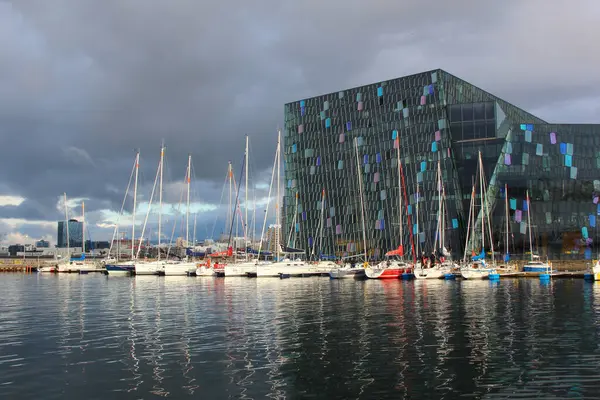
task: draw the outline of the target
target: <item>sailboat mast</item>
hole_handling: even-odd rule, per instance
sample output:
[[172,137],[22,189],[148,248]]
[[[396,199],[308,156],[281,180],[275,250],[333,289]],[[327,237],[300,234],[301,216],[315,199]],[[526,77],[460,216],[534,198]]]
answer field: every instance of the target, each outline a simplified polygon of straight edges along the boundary
[[481,211],[481,235],[482,251],[486,252],[485,251],[485,225],[484,220],[485,222],[484,192],[483,175],[484,175],[481,154],[480,150],[478,153],[478,165],[480,173],[479,174],[480,197]]
[[[319,236],[319,246],[320,254],[324,253],[323,252],[322,250],[323,244],[323,230],[324,220],[325,200],[325,189],[323,189],[322,192],[321,213],[320,227]],[[319,255],[319,259],[321,258]]]
[[[398,197],[399,209],[398,213],[399,219],[399,226],[400,246],[402,249],[401,259],[404,259],[403,240],[403,227],[402,222],[403,224],[402,211],[402,187],[401,182],[402,178],[400,161],[401,163],[400,154],[400,144],[397,147],[397,154],[398,176]],[[399,137],[398,140],[399,142]]]
[[190,200],[190,186],[191,178],[190,180],[191,172],[191,154],[189,154],[188,157],[188,162],[186,178],[187,190],[187,194],[186,217],[186,260],[187,258],[187,248],[189,245],[189,222]]
[[197,213],[194,213],[194,217],[193,234],[193,239],[192,241],[194,247],[196,244],[196,225]]
[[64,192],[64,202],[65,212],[66,232],[66,238],[67,250],[67,254],[70,258],[70,242],[69,227],[69,223],[68,210],[66,192]]
[[84,201],[82,201],[82,244],[82,255],[85,255],[85,216]]
[[416,248],[416,256],[420,256],[419,253],[420,236],[419,229],[419,207],[420,199],[419,184],[417,180],[416,193],[417,195],[415,208],[416,216],[416,231],[417,235]]
[[135,237],[135,230],[136,214],[137,192],[138,181],[139,171],[139,151],[137,151],[136,156],[135,170],[134,191],[133,200],[132,223],[132,234],[131,255],[131,259],[134,260]]
[[244,189],[245,195],[245,210],[244,227],[245,247],[246,261],[248,258],[248,240],[249,236],[248,227],[249,220],[248,219],[248,163],[248,156],[249,138],[246,134],[245,153],[245,191]]
[[507,185],[505,182],[505,213],[506,225],[505,244],[505,248],[506,250],[505,255],[508,255],[509,251],[509,221],[508,200],[508,194]]
[[281,226],[280,225],[281,221],[280,214],[280,200],[281,202],[280,193],[280,176],[281,154],[281,132],[282,131],[278,130],[277,155],[277,189],[276,212],[276,224],[275,232],[276,236],[275,240],[276,248],[276,257],[279,262],[280,248],[280,243],[279,238]]
[[356,154],[357,168],[359,184],[360,203],[361,209],[361,215],[363,243],[365,262],[368,262],[367,254],[366,233],[363,198],[362,179],[362,174],[360,164],[358,149],[358,139],[354,137],[355,152]]
[[530,246],[531,260],[533,263],[533,248],[532,237],[531,228],[530,211],[530,207],[529,194],[527,189],[526,194],[527,210],[528,218],[529,238]]
[[230,160],[228,163],[228,168],[229,190],[229,204],[227,216],[227,227],[231,227],[233,217],[232,204],[232,180],[233,176],[232,169],[232,164]]
[[161,246],[162,224],[162,219],[163,185],[163,173],[164,157],[164,153],[165,147],[163,142],[161,148],[160,159],[159,170],[160,168],[159,185],[159,199],[158,222],[158,253],[157,258],[160,262],[161,254]]

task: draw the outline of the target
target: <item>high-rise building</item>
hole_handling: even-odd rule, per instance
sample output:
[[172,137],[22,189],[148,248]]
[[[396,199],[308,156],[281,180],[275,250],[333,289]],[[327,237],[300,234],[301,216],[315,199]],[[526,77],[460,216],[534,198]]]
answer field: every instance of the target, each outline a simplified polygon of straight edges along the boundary
[[[492,219],[492,242],[497,255],[506,251],[528,257],[530,225],[534,252],[553,258],[589,258],[596,254],[597,220],[600,216],[600,125],[564,124],[549,123],[485,91],[442,70],[436,70],[340,91],[285,104],[284,154],[285,158],[285,232],[291,233],[291,245],[309,250],[316,246],[315,254],[356,255],[363,252],[363,231],[367,242],[367,252],[371,258],[381,258],[387,251],[397,248],[401,239],[408,254],[412,250],[430,252],[440,245],[437,229],[440,199],[437,178],[438,163],[442,175],[445,194],[443,228],[445,245],[457,259],[463,256],[469,215],[472,184],[475,180],[479,151],[482,156],[487,192],[486,199]],[[480,193],[476,193],[475,221],[479,225],[482,218]],[[481,250],[481,239],[476,236],[467,247],[469,252]],[[362,228],[360,192],[362,187],[366,229]],[[491,251],[489,235],[484,250]],[[528,190],[531,208],[525,200]],[[359,186],[359,168],[363,186]],[[402,221],[398,211],[402,203]]]
[[47,241],[42,239],[38,241],[36,241],[35,246],[38,248],[48,248],[50,247],[50,243]]
[[[76,247],[82,247],[83,235],[83,223],[78,221],[74,219],[70,219],[68,223],[69,247],[73,248]],[[65,221],[58,221],[57,238],[57,248],[67,248],[67,231]]]

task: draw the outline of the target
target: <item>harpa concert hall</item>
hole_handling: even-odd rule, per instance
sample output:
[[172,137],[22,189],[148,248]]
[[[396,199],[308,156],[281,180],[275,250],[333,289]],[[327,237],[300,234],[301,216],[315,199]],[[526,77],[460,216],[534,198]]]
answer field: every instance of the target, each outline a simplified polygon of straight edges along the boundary
[[[474,233],[466,244],[468,226],[480,226],[482,217],[488,221],[485,248],[489,255],[491,240],[498,258],[508,250],[512,258],[529,257],[530,247],[543,258],[558,259],[596,258],[600,207],[600,125],[558,124],[547,122],[442,70],[435,70],[301,100],[285,104],[284,156],[285,166],[284,239],[290,247],[303,248],[308,254],[344,257],[356,255],[366,252],[371,259],[379,259],[402,243],[407,254],[413,251],[430,253],[437,246],[442,232],[445,246],[457,258],[461,258],[466,247],[469,253],[481,251],[481,238]],[[484,203],[478,189],[471,203],[473,183],[480,182],[479,165],[484,169]],[[437,185],[440,170],[443,185]]]

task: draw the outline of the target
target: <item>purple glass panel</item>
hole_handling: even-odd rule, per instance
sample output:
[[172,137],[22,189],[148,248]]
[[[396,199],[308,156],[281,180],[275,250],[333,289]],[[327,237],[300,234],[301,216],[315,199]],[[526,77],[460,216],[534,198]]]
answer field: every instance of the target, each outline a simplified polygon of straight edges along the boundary
[[305,125],[301,124],[299,125],[298,126],[298,132],[299,134],[304,132],[304,126]]
[[352,125],[351,121],[349,121],[346,123],[346,127],[347,131],[350,131],[352,129]]
[[426,98],[425,96],[421,96],[420,101],[420,105],[425,105],[426,103]]
[[520,210],[516,210],[515,213],[515,222],[520,223],[522,219],[522,211]]
[[504,164],[507,165],[511,165],[511,155],[509,154],[505,154],[504,160]]
[[342,225],[336,225],[336,234],[340,235],[341,233],[342,235]]
[[321,165],[321,158],[319,155],[316,159],[316,165],[319,166]]
[[358,103],[357,109],[358,111],[362,111],[363,109],[363,103],[364,102],[360,101]]
[[550,135],[550,140],[551,144],[555,144],[557,143],[557,139],[556,134],[555,132],[551,132]]
[[439,130],[435,132],[435,141],[440,141],[441,139],[441,133]]
[[377,171],[374,175],[373,181],[376,183],[379,182],[380,178],[380,173],[378,172]]

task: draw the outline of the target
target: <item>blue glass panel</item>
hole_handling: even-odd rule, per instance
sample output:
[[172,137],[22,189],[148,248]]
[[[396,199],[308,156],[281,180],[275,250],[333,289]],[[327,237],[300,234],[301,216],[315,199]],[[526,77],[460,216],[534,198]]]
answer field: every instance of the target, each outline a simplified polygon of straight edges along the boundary
[[398,131],[397,130],[393,130],[392,135],[392,140],[393,140],[397,139],[398,135]]
[[343,169],[343,160],[339,160],[338,163],[338,164],[337,168],[339,169]]
[[323,120],[326,118],[325,113],[326,112],[322,111],[320,113],[320,119]]
[[295,232],[300,232],[300,223],[296,223],[295,226]]
[[526,199],[524,200],[523,201],[523,211],[527,211],[528,209],[528,204]]
[[383,96],[383,87],[378,87],[377,90],[377,94],[379,97]]
[[453,218],[452,221],[452,226],[454,229],[458,228],[459,224],[458,226],[458,220],[455,218]]
[[413,224],[413,235],[417,235],[418,233],[418,226],[417,224]]
[[515,198],[511,198],[509,201],[510,205],[510,209],[512,210],[516,210],[517,206],[517,200]]
[[532,139],[532,132],[528,130],[526,130],[525,133],[525,141],[531,143]]
[[566,154],[565,153],[564,160],[565,166],[570,167],[572,166],[572,157],[570,155]]
[[305,107],[301,107],[301,116],[304,116],[306,112],[306,111]]
[[384,230],[385,226],[385,223],[383,219],[381,220],[380,221],[380,229],[383,230]]
[[331,119],[329,118],[327,118],[325,122],[325,126],[326,128],[330,128],[331,126]]
[[309,235],[308,239],[308,243],[309,247],[312,247],[313,245],[313,237],[310,237]]
[[426,161],[422,161],[421,164],[421,172],[424,172],[426,169],[426,165],[427,165]]
[[307,217],[307,215],[306,211],[303,211],[302,214],[302,220],[305,221],[306,221]]
[[429,95],[430,94],[434,94],[434,85],[432,84],[428,86]]
[[305,105],[305,100],[301,100],[300,102],[300,106],[303,107],[305,107],[306,103]]
[[381,155],[380,153],[376,153],[376,163],[381,163]]
[[350,131],[352,129],[352,125],[351,121],[349,121],[346,123],[346,127],[347,131]]
[[363,157],[363,162],[364,164],[368,164],[369,160],[369,157],[366,153]]
[[296,153],[297,151],[297,144],[293,144],[292,147],[292,153]]
[[408,205],[407,208],[407,213],[408,215],[412,215],[412,205]]
[[527,130],[527,125],[525,124],[520,124],[520,129],[524,131]]
[[587,226],[586,228],[585,226],[581,228],[582,235],[583,239],[588,239],[589,235],[588,236],[588,231]]
[[567,143],[567,148],[566,153],[569,155],[573,155],[573,144],[571,143]]
[[560,153],[564,155],[566,154],[567,150],[567,148],[566,143],[560,143]]
[[316,165],[319,166],[321,165],[321,158],[319,155],[316,160]]
[[435,142],[432,142],[431,149],[432,152],[436,152],[437,150],[437,142],[433,141]]
[[596,216],[592,215],[589,215],[589,223],[591,228],[592,226],[592,228],[596,227]]

